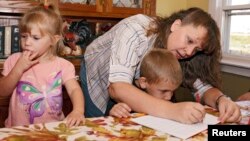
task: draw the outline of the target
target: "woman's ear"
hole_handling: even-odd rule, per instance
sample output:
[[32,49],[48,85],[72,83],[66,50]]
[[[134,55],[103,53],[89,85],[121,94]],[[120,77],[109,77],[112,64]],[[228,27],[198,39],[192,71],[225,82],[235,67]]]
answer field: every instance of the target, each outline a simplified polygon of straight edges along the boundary
[[180,19],[176,19],[171,26],[170,30],[172,31],[170,32],[176,31],[174,30],[179,29],[179,26],[180,28],[182,23]]
[[139,87],[142,89],[146,89],[147,87],[147,79],[144,77],[140,77],[138,80],[139,84]]

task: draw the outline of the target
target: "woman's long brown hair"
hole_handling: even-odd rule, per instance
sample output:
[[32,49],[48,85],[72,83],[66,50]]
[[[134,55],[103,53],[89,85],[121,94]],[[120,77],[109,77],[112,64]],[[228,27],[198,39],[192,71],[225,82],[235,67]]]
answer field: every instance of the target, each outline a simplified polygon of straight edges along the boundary
[[183,73],[183,81],[182,86],[193,89],[193,84],[197,78],[206,83],[210,84],[214,87],[221,89],[220,66],[221,53],[220,34],[219,28],[213,18],[206,12],[199,8],[194,7],[186,10],[181,10],[178,12],[172,14],[171,16],[163,18],[159,17],[155,17],[155,19],[152,23],[148,32],[148,36],[152,34],[156,34],[157,36],[153,47],[160,48],[167,48],[167,41],[168,37],[171,32],[170,29],[175,20],[179,19],[182,21],[182,25],[186,25],[190,24],[196,26],[196,27],[200,26],[204,27],[207,31],[207,35],[204,42],[203,46],[204,50],[195,54],[195,55],[188,59],[178,60],[180,61]]

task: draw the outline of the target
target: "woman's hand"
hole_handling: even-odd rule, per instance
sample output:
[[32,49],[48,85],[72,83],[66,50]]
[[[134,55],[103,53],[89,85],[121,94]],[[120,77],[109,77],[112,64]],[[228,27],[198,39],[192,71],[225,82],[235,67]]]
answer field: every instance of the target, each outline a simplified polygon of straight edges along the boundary
[[66,124],[68,127],[77,126],[82,122],[85,123],[85,119],[84,114],[76,110],[73,110],[66,118]]
[[126,118],[130,116],[131,109],[127,104],[123,103],[119,103],[115,104],[112,108],[109,113],[110,116],[118,117],[119,118],[124,118],[122,117]]
[[230,99],[224,96],[222,97],[218,100],[218,109],[220,114],[219,119],[221,123],[228,122],[238,122],[242,119],[240,109],[238,105]]
[[189,124],[201,122],[204,118],[206,113],[205,110],[204,106],[199,103],[193,102],[181,102],[177,103],[174,103],[173,108],[174,108],[173,112],[175,119],[173,119],[182,123]]

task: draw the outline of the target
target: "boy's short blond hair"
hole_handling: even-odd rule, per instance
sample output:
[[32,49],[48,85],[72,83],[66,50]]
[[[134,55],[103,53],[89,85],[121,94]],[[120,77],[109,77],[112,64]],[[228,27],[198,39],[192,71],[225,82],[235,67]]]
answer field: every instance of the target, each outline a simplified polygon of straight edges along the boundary
[[157,83],[161,81],[168,81],[174,84],[179,86],[181,84],[182,80],[182,72],[181,67],[177,58],[170,52],[165,49],[155,48],[145,55],[142,61],[140,69],[140,77],[144,77],[146,78],[148,83]]

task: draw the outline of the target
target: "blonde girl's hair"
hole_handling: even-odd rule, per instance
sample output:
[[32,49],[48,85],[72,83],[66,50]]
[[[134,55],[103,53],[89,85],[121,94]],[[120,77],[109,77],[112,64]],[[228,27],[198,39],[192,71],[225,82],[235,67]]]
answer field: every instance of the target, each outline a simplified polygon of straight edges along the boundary
[[60,13],[57,7],[56,7],[52,4],[45,6],[42,4],[41,4],[38,6],[33,8],[26,12],[22,18],[21,19],[19,24],[20,32],[21,33],[27,33],[25,32],[31,33],[32,28],[37,27],[39,28],[42,35],[42,36],[47,35],[49,35],[53,43],[54,43],[51,48],[51,53],[56,56],[57,44],[54,40],[54,36],[57,35],[61,36],[62,34],[62,19],[60,15]]
[[145,77],[146,78],[148,83],[152,84],[153,83],[158,83],[161,81],[167,81],[177,86],[178,86],[181,84],[182,80],[182,72],[181,67],[176,57],[170,52],[165,49],[155,48],[154,48],[147,54],[145,56],[142,61],[140,69],[140,73],[141,77]]

